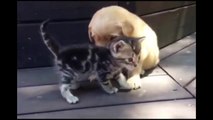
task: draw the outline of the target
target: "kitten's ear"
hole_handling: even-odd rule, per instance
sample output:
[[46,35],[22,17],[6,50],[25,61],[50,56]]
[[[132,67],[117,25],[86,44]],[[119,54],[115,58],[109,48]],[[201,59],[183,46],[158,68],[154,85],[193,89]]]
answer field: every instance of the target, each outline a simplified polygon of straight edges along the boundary
[[145,40],[145,36],[137,38],[136,37],[136,41],[138,41],[140,43]]
[[120,40],[121,41],[116,42],[113,47],[113,49],[116,53],[125,45],[124,41]]

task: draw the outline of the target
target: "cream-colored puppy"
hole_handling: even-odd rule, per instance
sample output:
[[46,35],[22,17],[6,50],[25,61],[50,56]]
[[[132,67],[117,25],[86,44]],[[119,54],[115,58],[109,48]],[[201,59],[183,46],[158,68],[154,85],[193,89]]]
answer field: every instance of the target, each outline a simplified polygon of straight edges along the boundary
[[98,46],[105,46],[110,42],[113,37],[122,35],[130,37],[140,37],[145,36],[145,38],[141,44],[141,50],[139,54],[140,60],[140,62],[136,69],[130,72],[129,75],[130,75],[127,81],[132,87],[134,89],[141,87],[140,76],[141,72],[143,74],[145,69],[146,70],[155,67],[159,62],[159,50],[156,33],[152,30],[148,24],[144,22],[141,18],[125,9],[121,7],[117,6],[108,6],[110,7],[105,7],[97,11],[93,16],[89,24],[88,29],[89,39],[90,37],[91,42],[93,42]]

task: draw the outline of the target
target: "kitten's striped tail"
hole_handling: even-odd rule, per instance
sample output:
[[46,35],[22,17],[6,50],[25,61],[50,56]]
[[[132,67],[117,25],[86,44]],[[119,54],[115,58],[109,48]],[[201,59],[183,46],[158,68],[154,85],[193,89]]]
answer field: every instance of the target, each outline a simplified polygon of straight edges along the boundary
[[59,47],[60,47],[58,43],[49,35],[46,31],[47,28],[46,28],[48,24],[48,22],[51,20],[49,19],[47,20],[45,20],[45,21],[41,23],[40,27],[40,31],[42,38],[43,41],[47,47],[52,53],[55,57],[57,57],[59,52]]

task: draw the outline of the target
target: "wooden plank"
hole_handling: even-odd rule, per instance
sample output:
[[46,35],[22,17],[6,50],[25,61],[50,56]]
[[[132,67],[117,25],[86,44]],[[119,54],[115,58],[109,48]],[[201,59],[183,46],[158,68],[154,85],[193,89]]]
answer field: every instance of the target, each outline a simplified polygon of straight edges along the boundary
[[142,19],[149,24],[152,29],[156,32],[158,39],[158,44],[160,48],[165,46],[176,41],[176,39],[178,24],[179,23],[178,21],[180,18],[180,13],[183,12],[183,9],[174,9],[176,10],[172,10],[160,13],[148,15],[142,16]]
[[[26,68],[39,67],[43,67],[52,66],[53,64],[53,55],[52,55],[44,44],[39,33],[39,25],[41,24],[21,24],[23,25],[18,25],[17,36],[17,43],[18,57],[17,55],[18,68]],[[49,33],[64,46],[66,45],[73,44],[88,43],[88,37],[87,28],[89,21],[78,21],[74,22],[58,22],[50,23],[48,29]]]
[[[157,66],[158,67],[154,68],[149,74],[149,71],[145,71],[148,73],[148,76],[155,76],[162,75],[166,75],[166,74],[161,68]],[[145,74],[146,74],[146,73],[145,72]]]
[[[160,48],[165,47],[165,46],[170,44],[185,36],[197,31],[194,29],[196,25],[195,24],[194,19],[196,19],[194,15],[195,11],[191,10],[188,12],[190,15],[190,16],[186,18],[183,14],[184,11],[188,11],[188,9],[195,9],[192,7],[186,7],[182,8],[179,8],[161,12],[149,15],[142,16],[141,18],[144,19],[145,23],[146,21],[156,33],[158,37],[158,44]],[[193,19],[193,22],[191,23],[190,24],[190,19]]]
[[[18,61],[17,59],[18,64],[18,68],[44,67],[51,66],[53,65],[52,59],[53,57],[46,47],[42,42],[41,38],[38,31],[39,31],[39,24],[18,24],[18,29],[17,33],[18,37],[17,45],[18,49]],[[158,36],[158,41],[160,48],[165,46],[177,40],[177,31],[179,26],[179,22],[178,21],[181,14],[185,8],[181,9],[178,9],[174,11],[170,11],[158,14],[143,16],[143,18],[156,32]],[[49,29],[50,33],[57,39],[59,40],[62,45],[74,44],[87,43],[88,41],[88,37],[87,28],[89,21],[72,21],[68,22],[57,22],[50,24]],[[180,36],[187,35],[185,34],[189,32],[183,32],[185,33],[178,36]],[[189,26],[193,26],[195,24],[189,24]],[[182,28],[184,29],[188,26],[186,24],[186,26]]]
[[186,1],[185,0],[184,5],[196,4],[196,1]]
[[186,87],[195,97],[196,95],[196,79],[194,80],[187,86]]
[[124,104],[139,102],[158,100],[172,99],[185,98],[191,98],[192,96],[176,83],[169,77],[165,75],[163,76],[154,76],[146,77],[142,79],[142,88],[137,90],[135,90],[128,92],[118,92],[117,94],[111,95],[105,94],[100,88],[93,86],[87,85],[89,86],[85,86],[80,89],[75,91],[76,95],[79,97],[80,101],[78,104],[69,105],[62,97],[58,88],[58,85],[48,85],[42,86],[28,87],[18,88],[17,113],[18,114],[37,112],[57,110],[66,109],[70,109],[90,107],[101,106],[111,105]]
[[180,39],[185,36],[188,35],[188,34],[193,32],[196,31],[196,5],[192,5],[194,6],[189,6],[184,8],[184,10],[181,14],[181,17],[180,18],[178,30],[177,37],[176,39]]
[[18,118],[69,118],[67,119],[74,118],[121,118],[125,119],[127,118],[144,119],[163,119],[167,118],[168,119],[172,119],[177,118],[175,119],[185,118],[189,118],[193,119],[196,118],[196,100],[194,99],[188,99],[186,100],[180,100],[168,101],[156,102],[142,103],[123,105],[115,106],[101,107],[95,108],[91,108],[72,110],[60,111],[56,112],[44,113],[37,114],[23,115],[18,116]]
[[150,14],[162,11],[166,11],[166,10],[178,8],[186,6],[189,6],[197,3],[194,1],[136,1],[132,2],[128,1],[126,2],[118,2],[118,6],[119,5],[126,8],[127,9],[134,13],[138,15],[143,15]]
[[[41,67],[43,68],[38,68],[22,69],[18,69],[17,72],[17,87],[37,86],[38,85],[56,84],[58,84],[60,77],[60,76],[55,67]],[[148,74],[148,76],[165,75],[167,74],[161,69],[162,68],[156,67],[152,72]],[[86,80],[85,80],[84,82],[90,82]]]
[[[135,13],[139,15],[149,14],[152,13],[169,9],[180,7],[184,5],[188,5],[197,3],[194,1],[143,1],[129,2],[105,1],[86,1],[82,2],[74,1],[26,1],[18,1],[17,6],[18,22],[25,21],[41,21],[48,18],[57,19],[57,20],[64,19],[64,20],[69,19],[87,19],[91,18],[94,13],[99,9],[106,6],[114,5],[118,5],[122,6]],[[134,11],[130,9],[133,7]]]
[[143,15],[157,12],[166,10],[174,8],[180,7],[184,5],[184,1],[136,1],[135,4],[136,9],[135,13],[139,15]]
[[171,56],[165,59],[160,62],[160,66],[165,70],[178,82],[183,86],[185,86],[188,82],[194,78],[195,78],[196,74],[196,43],[186,48]]
[[92,16],[96,11],[97,10],[105,6],[113,5],[117,5],[117,2],[115,1],[80,1],[82,2],[76,1],[18,1],[17,6],[17,7],[18,22],[35,21],[42,21],[48,18],[49,18],[57,20],[65,20],[70,19],[68,20],[77,19],[88,19],[92,17]]
[[188,46],[196,42],[196,33],[194,33],[192,34],[188,36],[187,36],[184,38],[178,41],[167,46],[160,50],[160,59],[163,59],[169,56],[170,55],[171,55],[177,52],[182,49],[183,49]]
[[17,87],[21,87],[32,86],[40,85],[53,84],[57,84],[59,81],[59,76],[56,71],[56,68],[52,67],[43,67],[41,68],[22,69],[18,69],[17,72]]

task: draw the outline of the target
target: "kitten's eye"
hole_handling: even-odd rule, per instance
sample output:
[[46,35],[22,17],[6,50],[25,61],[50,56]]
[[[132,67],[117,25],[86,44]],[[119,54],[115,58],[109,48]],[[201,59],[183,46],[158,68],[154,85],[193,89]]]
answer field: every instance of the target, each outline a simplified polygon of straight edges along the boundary
[[132,50],[135,51],[136,49],[135,45],[134,47],[133,45]]
[[133,62],[133,58],[127,58],[126,61],[129,62]]

